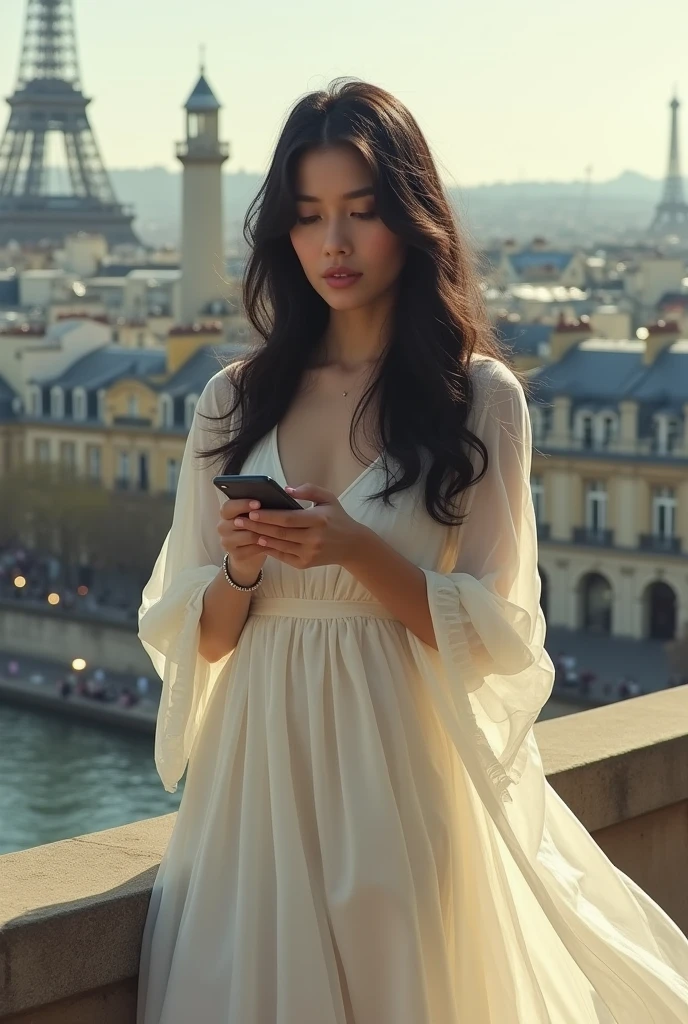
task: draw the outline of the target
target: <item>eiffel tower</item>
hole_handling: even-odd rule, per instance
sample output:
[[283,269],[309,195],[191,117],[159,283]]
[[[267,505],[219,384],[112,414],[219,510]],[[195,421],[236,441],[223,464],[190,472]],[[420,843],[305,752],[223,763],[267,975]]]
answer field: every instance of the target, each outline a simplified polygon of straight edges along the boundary
[[680,104],[675,95],[669,105],[671,110],[671,123],[669,161],[661,200],[657,206],[652,224],[649,230],[650,236],[659,239],[675,236],[682,242],[688,242],[688,206],[684,197],[679,155],[678,124],[678,111]]
[[[91,129],[86,111],[90,100],[83,95],[80,84],[72,6],[72,0],[28,0],[23,43],[17,86],[9,101],[10,117],[0,147],[0,246],[14,239],[19,245],[47,240],[50,244],[61,245],[66,235],[80,231],[104,234],[110,246],[121,244],[141,244],[132,229],[133,212],[118,203]],[[64,155],[63,167],[51,166],[52,143],[61,144]]]

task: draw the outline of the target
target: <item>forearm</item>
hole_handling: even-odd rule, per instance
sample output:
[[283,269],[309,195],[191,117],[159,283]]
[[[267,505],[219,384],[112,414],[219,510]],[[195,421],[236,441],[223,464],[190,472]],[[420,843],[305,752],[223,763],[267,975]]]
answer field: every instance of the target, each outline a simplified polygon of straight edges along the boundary
[[438,649],[428,601],[425,573],[420,568],[405,558],[378,536],[374,531],[362,526],[356,544],[352,546],[351,554],[343,565],[360,583],[417,637],[432,648]]
[[[252,592],[241,592],[230,586],[221,567],[215,577],[205,590],[200,625],[199,653],[206,661],[213,662],[218,661],[236,647],[248,615]],[[254,581],[249,578],[243,578],[239,570],[232,569],[232,575],[236,582],[245,585]]]

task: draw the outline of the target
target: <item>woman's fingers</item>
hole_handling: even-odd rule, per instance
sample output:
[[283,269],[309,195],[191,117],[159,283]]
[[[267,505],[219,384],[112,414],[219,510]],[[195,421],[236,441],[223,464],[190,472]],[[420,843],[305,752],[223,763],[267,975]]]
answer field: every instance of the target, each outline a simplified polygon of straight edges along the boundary
[[223,519],[230,521],[239,515],[248,515],[249,512],[260,508],[260,502],[252,499],[229,499],[221,505],[220,514]]
[[[293,528],[273,525],[262,522],[253,522],[249,520],[238,520],[234,523],[238,532],[252,535],[259,534],[263,536],[285,540],[298,538],[300,532]],[[299,538],[303,540],[303,535]]]

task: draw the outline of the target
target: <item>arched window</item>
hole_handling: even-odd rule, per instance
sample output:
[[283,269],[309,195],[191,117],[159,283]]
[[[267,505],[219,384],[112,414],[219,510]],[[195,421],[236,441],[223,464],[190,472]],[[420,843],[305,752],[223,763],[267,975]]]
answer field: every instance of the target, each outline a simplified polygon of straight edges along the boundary
[[75,420],[83,421],[87,419],[87,397],[85,389],[81,387],[78,387],[73,389],[72,400],[72,413]]
[[677,614],[677,602],[676,593],[670,585],[663,581],[657,580],[647,586],[643,596],[644,600],[645,634],[648,638],[662,640],[673,640],[676,636]]
[[590,410],[582,409],[577,411],[574,422],[574,437],[580,442],[582,447],[588,449],[594,447],[595,436],[594,425],[594,415]]
[[653,432],[652,441],[653,450],[658,454],[669,454],[674,451],[680,439],[681,431],[681,421],[677,416],[664,412],[653,415]]
[[606,577],[596,572],[592,572],[585,575],[580,581],[578,590],[579,598],[579,623],[582,628],[596,633],[611,634],[613,594],[611,585]]
[[198,399],[199,396],[195,394],[189,394],[185,400],[185,426],[187,430],[190,429]]
[[602,448],[606,448],[616,439],[618,428],[618,417],[615,411],[607,410],[600,411],[596,418],[596,427],[595,436],[596,446]]
[[35,384],[31,384],[28,392],[29,410],[29,414],[34,417],[40,417],[42,414],[42,394],[41,387]]
[[51,417],[61,419],[64,417],[64,392],[61,386],[55,386],[51,389],[50,396],[51,402],[50,409]]
[[171,396],[163,393],[159,395],[158,404],[160,428],[171,428],[173,425],[173,404]]

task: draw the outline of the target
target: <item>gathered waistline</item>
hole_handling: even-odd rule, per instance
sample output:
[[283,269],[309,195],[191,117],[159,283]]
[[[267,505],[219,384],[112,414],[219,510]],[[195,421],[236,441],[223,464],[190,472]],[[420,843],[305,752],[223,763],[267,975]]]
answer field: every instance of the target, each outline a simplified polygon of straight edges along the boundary
[[284,616],[302,618],[320,618],[371,617],[394,620],[397,618],[380,602],[369,600],[323,600],[292,597],[253,597],[249,607],[249,615]]

